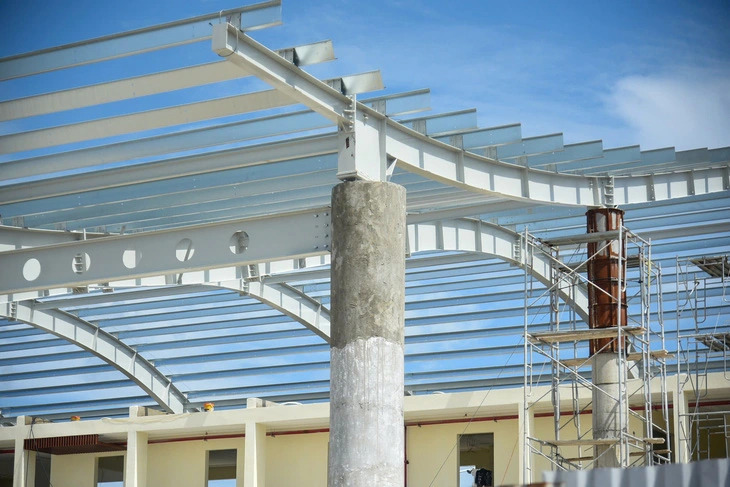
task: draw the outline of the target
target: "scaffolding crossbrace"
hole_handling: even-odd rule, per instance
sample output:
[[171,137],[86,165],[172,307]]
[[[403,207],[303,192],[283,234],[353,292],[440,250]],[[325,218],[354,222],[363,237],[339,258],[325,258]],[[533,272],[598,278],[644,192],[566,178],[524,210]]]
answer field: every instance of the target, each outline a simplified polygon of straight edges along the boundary
[[[539,287],[530,276],[525,276],[524,321],[524,452],[524,482],[534,481],[533,471],[544,470],[580,470],[594,467],[597,459],[592,450],[597,445],[617,445],[621,466],[652,465],[670,461],[669,407],[666,384],[667,360],[671,355],[666,351],[663,318],[662,279],[661,267],[651,260],[651,244],[622,226],[612,237],[625,243],[619,247],[628,251],[618,259],[628,272],[620,273],[620,287],[627,289],[628,323],[620,323],[617,327],[592,329],[558,298],[558,291],[570,294],[579,283],[592,287],[585,274],[588,263],[600,250],[589,256],[585,243],[597,240],[589,234],[562,239],[551,244],[536,240],[526,229],[522,238],[523,258],[530,260],[536,251],[549,255],[552,261],[552,284],[549,288]],[[593,390],[601,390],[591,379],[591,362],[587,342],[599,338],[615,338],[618,345],[620,395],[612,397],[620,411],[620,433],[616,439],[593,439],[592,424],[581,416],[591,412]],[[535,317],[545,312],[546,302],[549,315],[549,330],[538,330],[531,324]],[[553,417],[553,430],[550,434],[534,427],[535,417]],[[549,395],[552,410],[548,411],[542,407]]]
[[728,361],[730,357],[730,323],[720,321],[720,312],[714,318],[710,311],[730,306],[730,255],[676,258],[675,279],[676,288],[677,378],[678,399],[683,405],[679,413],[679,462],[694,461],[712,458],[718,454],[711,451],[710,444],[718,442],[724,446],[726,456],[730,449],[730,410],[727,405],[714,403],[708,395],[708,373],[722,371],[725,380],[729,382]]

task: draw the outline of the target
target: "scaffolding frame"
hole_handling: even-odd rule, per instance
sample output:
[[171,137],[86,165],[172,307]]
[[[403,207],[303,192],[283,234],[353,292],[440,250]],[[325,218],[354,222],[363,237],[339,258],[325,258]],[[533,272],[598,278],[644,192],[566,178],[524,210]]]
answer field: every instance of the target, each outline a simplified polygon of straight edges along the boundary
[[[709,372],[722,370],[724,379],[730,382],[728,367],[730,356],[730,323],[708,323],[708,294],[714,293],[721,304],[730,303],[730,256],[726,254],[717,256],[689,257],[676,257],[675,269],[677,360],[676,364],[678,401],[686,401],[686,408],[680,409],[678,434],[680,447],[678,453],[680,462],[695,461],[711,458],[710,445],[712,436],[722,435],[726,453],[730,451],[730,409],[726,406],[719,408],[706,404]],[[691,326],[684,325],[688,319]]]
[[[586,243],[597,237],[588,233],[541,243],[526,230],[521,239],[524,259],[531,259],[534,252],[541,252],[551,257],[551,286],[536,294],[531,276],[525,276],[524,318],[524,387],[523,408],[524,448],[523,477],[525,482],[533,482],[533,462],[538,456],[546,459],[553,470],[580,470],[593,467],[596,458],[584,448],[617,444],[622,467],[670,462],[671,449],[669,443],[669,407],[666,383],[668,353],[665,346],[661,267],[652,261],[650,243],[621,225],[615,235],[621,249],[631,248],[631,252],[619,253],[621,289],[631,289],[633,294],[627,296],[627,305],[639,307],[639,312],[629,316],[629,323],[620,323],[614,328],[592,329],[576,316],[576,312],[560,301],[558,290],[574,295],[578,285],[594,286],[581,271],[585,271],[588,262],[610,243],[598,248],[593,255],[581,254]],[[598,338],[616,338],[619,359],[618,376],[620,395],[611,396],[619,408],[620,434],[617,439],[593,439],[592,425],[583,426],[580,415],[591,411],[593,390],[604,392],[591,379],[591,357],[579,357],[586,347],[579,344]],[[553,412],[537,414],[553,417],[553,438],[541,438],[532,431],[531,421],[537,407],[549,394]],[[530,321],[530,309],[546,298],[551,303],[548,332],[533,331]],[[543,374],[535,372],[537,364],[551,373],[548,392],[536,395],[537,386],[547,382]],[[629,421],[639,421],[643,429],[640,436],[629,430]],[[562,255],[560,246],[566,243],[575,245],[572,256]],[[567,411],[560,395],[566,388],[570,391]],[[573,438],[561,439],[561,433],[570,428]],[[568,448],[577,448],[577,454],[569,455],[564,452]],[[630,277],[626,267],[639,269]],[[620,292],[616,305],[622,307]],[[624,336],[627,344],[623,350]]]

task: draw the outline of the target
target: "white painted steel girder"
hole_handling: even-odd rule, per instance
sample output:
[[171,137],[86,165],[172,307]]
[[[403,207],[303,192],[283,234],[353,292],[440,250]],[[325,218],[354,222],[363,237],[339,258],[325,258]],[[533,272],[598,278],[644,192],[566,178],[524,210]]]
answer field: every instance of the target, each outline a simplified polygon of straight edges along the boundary
[[[112,81],[103,83],[0,102],[0,121],[4,121],[73,109],[167,92],[213,83],[245,77],[246,73],[232,65],[223,61],[214,62]],[[277,50],[277,54],[285,58],[296,58],[299,66],[334,60],[334,50],[330,40],[295,47]]]
[[32,247],[55,245],[60,243],[73,242],[83,240],[87,238],[97,238],[103,235],[97,233],[75,232],[48,230],[31,229],[0,225],[0,252]]
[[[11,134],[0,137],[0,153],[18,152],[126,134],[196,122],[290,105],[293,101],[275,90],[267,90],[220,98],[100,119]],[[326,82],[340,83],[351,85],[354,93],[380,89],[382,85],[380,73],[376,71],[335,78]]]
[[[187,228],[94,239],[0,253],[0,268],[5,276],[14,276],[0,281],[0,294],[66,287],[70,288],[92,284],[141,278],[147,276],[167,276],[218,268],[227,268],[283,258],[300,258],[327,253],[330,245],[329,210],[323,209],[268,217],[199,225]],[[202,274],[201,281],[211,280],[209,275]],[[183,282],[177,275],[174,281]]]
[[212,25],[212,48],[217,54],[269,84],[292,100],[303,104],[335,123],[346,123],[345,111],[351,109],[352,101],[341,92],[329,86],[313,76],[299,69],[293,64],[276,55],[270,50],[241,32],[233,25],[226,23]]
[[326,341],[330,341],[330,311],[318,301],[297,289],[284,283],[278,283],[268,284],[263,281],[245,281],[242,289],[245,294],[279,311],[302,324]]
[[476,192],[539,203],[596,207],[634,203],[728,190],[727,173],[721,168],[700,169],[693,171],[661,174],[649,179],[643,177],[607,178],[562,174],[506,163],[480,156],[432,139],[389,119],[380,113],[341,94],[241,33],[231,25],[213,25],[213,50],[248,72],[252,73],[284,94],[316,111],[339,125],[339,178],[384,180],[393,161],[405,169],[449,185]]
[[237,29],[254,30],[281,24],[281,0],[272,0],[256,4],[217,12],[192,18],[102,37],[89,41],[84,41],[0,59],[0,80],[10,79],[142,53],[179,45],[202,41],[210,38],[210,23],[223,20],[234,23]]
[[[169,179],[199,174],[245,167],[264,163],[270,163],[334,153],[336,149],[336,138],[333,134],[302,139],[286,140],[234,149],[193,155],[165,160],[154,164],[136,166],[132,169],[125,167],[97,172],[93,172],[68,178],[57,178],[47,179],[4,187],[0,193],[0,205],[83,192]],[[34,164],[30,164],[26,167],[32,171]]]
[[[0,180],[10,180],[90,167],[139,158],[160,155],[254,139],[324,128],[332,124],[311,110],[289,113],[221,124],[210,127],[200,127],[163,135],[142,138],[105,145],[4,162]],[[389,116],[393,116],[425,110],[428,105],[429,90],[419,90],[412,92],[401,93],[364,100],[362,102]],[[54,178],[52,186],[46,181],[23,183],[22,190],[8,196],[16,186],[9,186],[0,193],[0,202],[24,201],[36,197],[47,197],[65,193],[58,188],[61,178]],[[173,158],[150,165],[137,165],[132,172],[134,176],[126,176],[126,182],[141,182],[179,175],[181,160]],[[84,191],[96,188],[93,178],[87,174],[83,179],[79,177],[74,178],[75,184],[83,184]],[[115,171],[106,170],[104,178],[108,183],[116,178],[109,175],[127,171],[123,168]],[[337,150],[337,141],[333,140],[330,153]],[[296,144],[303,145],[311,141],[295,140]],[[235,166],[218,166],[219,171]],[[205,163],[206,171],[214,169]],[[168,168],[166,172],[160,170],[160,166]],[[304,151],[300,157],[308,155]],[[273,144],[272,149],[280,144]]]
[[35,309],[32,302],[0,304],[0,316],[11,320],[22,322],[66,340],[95,355],[128,377],[148,394],[165,410],[172,413],[183,413],[188,400],[185,396],[171,381],[148,361],[123,342],[102,329],[78,317],[56,310],[45,310]]
[[408,248],[411,253],[436,250],[473,252],[489,255],[506,261],[523,269],[548,287],[555,285],[561,299],[572,307],[582,319],[588,320],[588,298],[585,286],[554,270],[558,262],[538,246],[528,242],[530,249],[529,255],[523,255],[524,236],[499,226],[478,220],[464,219],[457,219],[408,225]]

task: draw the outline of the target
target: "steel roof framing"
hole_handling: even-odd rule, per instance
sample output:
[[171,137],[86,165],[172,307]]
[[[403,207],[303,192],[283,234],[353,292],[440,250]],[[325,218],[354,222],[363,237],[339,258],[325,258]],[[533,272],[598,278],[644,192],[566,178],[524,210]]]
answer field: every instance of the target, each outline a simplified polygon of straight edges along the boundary
[[[244,405],[246,396],[306,401],[327,399],[329,315],[328,207],[331,190],[339,178],[387,179],[406,187],[409,242],[406,278],[406,388],[416,393],[521,384],[522,358],[517,346],[523,326],[524,271],[532,275],[534,296],[556,284],[553,256],[541,251],[542,243],[585,231],[585,207],[620,204],[632,231],[653,241],[652,260],[672,280],[674,257],[730,254],[730,148],[642,151],[640,147],[605,148],[600,140],[565,145],[562,133],[524,137],[520,124],[478,127],[475,109],[419,115],[429,107],[428,89],[360,99],[365,93],[383,88],[378,72],[320,81],[300,67],[333,58],[333,45],[326,41],[273,52],[241,32],[280,23],[280,1],[270,2],[0,60],[0,78],[9,79],[45,72],[52,91],[0,102],[3,119],[13,119],[20,128],[0,138],[0,283],[0,298],[6,318],[0,321],[0,408],[3,414],[33,414],[66,419],[71,411],[90,417],[121,414],[133,403],[158,404],[171,411],[195,408],[212,399],[220,407]],[[210,39],[214,48],[188,64],[125,79],[96,79],[82,86],[53,85],[54,71],[151,51],[173,64],[166,47]],[[585,288],[559,285],[561,322],[580,322],[586,313]],[[706,289],[707,311],[720,319],[730,315],[723,289],[712,285]],[[532,330],[547,329],[550,304],[542,301],[529,311]],[[569,265],[585,257],[583,248],[566,243],[553,253]],[[666,302],[665,320],[676,318],[680,327],[691,326],[686,316],[677,317],[677,304]],[[529,260],[519,252],[526,228],[535,238]],[[251,75],[274,86],[263,91],[243,78]],[[664,284],[666,301],[677,298],[676,285]]]

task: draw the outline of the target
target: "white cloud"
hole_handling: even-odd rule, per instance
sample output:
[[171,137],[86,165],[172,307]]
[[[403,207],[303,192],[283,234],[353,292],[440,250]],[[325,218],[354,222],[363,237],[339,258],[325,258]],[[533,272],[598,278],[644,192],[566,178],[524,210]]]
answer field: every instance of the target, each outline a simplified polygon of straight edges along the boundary
[[730,145],[730,73],[708,72],[704,70],[691,70],[675,75],[631,76],[619,79],[608,99],[609,108],[637,132],[637,138],[643,149],[674,146],[679,150],[683,150],[702,147],[721,147]]

